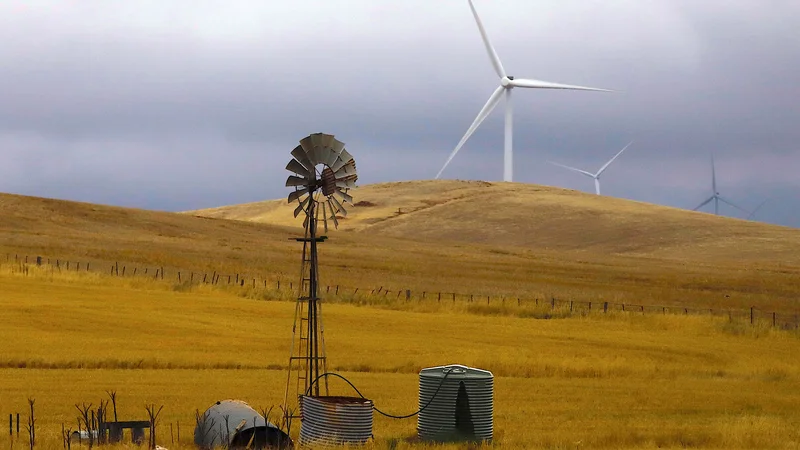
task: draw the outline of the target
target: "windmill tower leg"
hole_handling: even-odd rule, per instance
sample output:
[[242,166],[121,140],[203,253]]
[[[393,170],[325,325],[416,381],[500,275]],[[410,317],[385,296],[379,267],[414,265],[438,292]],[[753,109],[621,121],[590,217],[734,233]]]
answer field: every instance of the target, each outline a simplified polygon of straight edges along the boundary
[[505,114],[505,126],[504,149],[504,181],[508,182],[512,182],[513,176],[513,118],[512,97],[511,95],[512,89],[506,87],[505,92],[506,107]]

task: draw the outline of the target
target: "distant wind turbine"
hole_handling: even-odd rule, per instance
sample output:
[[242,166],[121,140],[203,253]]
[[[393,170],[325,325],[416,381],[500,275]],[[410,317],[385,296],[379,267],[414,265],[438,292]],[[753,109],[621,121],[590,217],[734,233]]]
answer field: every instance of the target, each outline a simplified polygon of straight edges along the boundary
[[717,190],[716,181],[714,161],[713,152],[711,155],[712,181],[712,196],[705,200],[699,205],[692,210],[696,211],[706,205],[712,201],[714,201],[714,214],[717,215],[719,214],[719,202],[721,201],[747,214],[751,214],[750,212],[736,205],[722,197]]
[[629,144],[624,147],[613,157],[607,162],[595,173],[593,173],[572,167],[560,164],[556,162],[548,161],[550,163],[557,166],[573,171],[583,174],[594,179],[595,186],[597,195],[600,195],[600,184],[599,179],[602,174],[613,162],[618,157],[634,142],[630,142]]
[[513,177],[513,112],[511,98],[512,89],[516,87],[542,89],[561,89],[610,92],[609,90],[571,85],[528,79],[515,78],[507,75],[497,54],[489,40],[482,23],[473,4],[472,0],[468,0],[472,12],[494,69],[500,79],[500,84],[492,94],[475,119],[448,158],[436,176],[437,180],[461,148],[489,114],[493,111],[499,102],[502,95],[505,94],[506,105],[505,114],[504,161],[504,181],[511,182]]
[[754,219],[756,214],[761,207],[770,200],[770,198],[766,198],[768,199],[763,200],[750,214],[747,218],[747,220],[751,220]]

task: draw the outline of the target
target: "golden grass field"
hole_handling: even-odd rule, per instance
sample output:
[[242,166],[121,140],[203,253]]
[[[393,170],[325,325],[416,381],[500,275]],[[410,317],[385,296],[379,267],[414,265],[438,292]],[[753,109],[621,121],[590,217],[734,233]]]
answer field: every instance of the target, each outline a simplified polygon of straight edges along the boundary
[[[326,339],[331,369],[343,373],[384,410],[405,414],[415,409],[419,368],[457,362],[494,371],[496,448],[794,448],[800,444],[800,377],[798,333],[708,317],[619,313],[547,320],[480,314],[446,302],[406,310],[333,303],[325,307]],[[28,396],[36,399],[40,442],[46,448],[57,448],[61,422],[75,423],[75,403],[99,401],[110,388],[118,392],[120,417],[143,419],[145,403],[164,404],[159,444],[179,449],[170,439],[169,424],[181,424],[184,448],[189,448],[194,413],[223,398],[240,398],[258,407],[281,404],[285,383],[293,301],[249,299],[224,290],[199,285],[188,291],[175,291],[175,283],[92,274],[59,273],[33,267],[26,276],[7,267],[0,269],[3,349],[0,373],[0,413],[24,412]],[[415,420],[395,421],[376,416],[374,447],[386,448],[396,439],[400,448],[422,448],[408,441],[415,435]],[[334,393],[350,394],[348,386],[331,381]]]
[[[738,317],[585,312],[495,301],[498,297],[551,298],[724,309],[755,307],[788,315],[800,313],[800,231],[791,229],[538,186],[460,182],[407,182],[361,187],[353,195],[375,206],[357,206],[320,250],[322,284],[362,287],[361,293],[329,298],[324,312],[330,368],[343,373],[382,409],[403,414],[415,410],[419,368],[459,362],[495,373],[495,444],[502,448],[798,448],[800,444],[800,349],[797,330],[772,328],[763,320],[753,327]],[[60,423],[75,423],[75,403],[99,401],[109,389],[117,389],[121,416],[143,419],[145,403],[165,404],[158,441],[169,448],[188,448],[195,412],[223,398],[240,398],[259,408],[279,404],[283,399],[294,301],[291,291],[260,287],[261,278],[297,282],[300,246],[288,240],[302,231],[285,206],[270,202],[182,214],[138,210],[0,194],[0,318],[0,415],[25,411],[27,397],[36,398],[39,448],[60,448]],[[393,421],[376,415],[374,448],[424,448],[414,441],[415,420]],[[493,304],[402,300],[361,294],[380,285],[383,289],[491,295]],[[177,283],[176,272],[241,274],[242,278],[259,277],[259,287]],[[106,269],[115,262],[130,267],[166,268],[167,279],[107,276]],[[19,263],[26,256],[61,261],[60,270]],[[66,270],[63,261],[92,263],[93,272]],[[182,443],[171,443],[168,425],[180,423]],[[347,386],[332,381],[334,392],[348,394]],[[195,216],[214,214],[243,221]]]

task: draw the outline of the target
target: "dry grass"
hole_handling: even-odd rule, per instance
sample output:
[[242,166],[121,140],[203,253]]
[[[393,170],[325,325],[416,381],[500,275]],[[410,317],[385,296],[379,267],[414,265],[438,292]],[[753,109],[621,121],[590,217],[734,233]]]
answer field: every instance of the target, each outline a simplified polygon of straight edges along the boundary
[[[358,197],[377,206],[355,208],[350,221],[372,225],[333,233],[321,250],[322,284],[369,288],[470,294],[543,299],[553,297],[585,301],[685,306],[721,309],[757,307],[762,310],[798,314],[796,299],[800,296],[800,231],[556,189],[525,185],[456,182],[412,182],[360,187]],[[0,218],[0,231],[6,255],[18,253],[79,261],[93,260],[94,267],[108,267],[113,263],[167,268],[168,273],[215,272],[290,281],[296,279],[300,246],[288,239],[300,233],[299,222],[290,227],[231,220],[223,220],[17,196],[2,195],[0,203],[6,213]],[[376,222],[398,206],[410,212]],[[486,220],[480,214],[491,204],[492,212]],[[444,202],[430,207],[428,197]],[[447,243],[445,235],[463,241]]]
[[[496,446],[504,448],[793,448],[800,443],[800,414],[795,407],[800,398],[799,335],[763,327],[741,334],[722,318],[622,314],[596,315],[547,320],[502,316],[477,315],[445,303],[424,311],[402,311],[344,304],[328,304],[324,310],[330,366],[346,375],[384,410],[407,413],[416,407],[417,373],[421,367],[458,362],[491,370],[496,374]],[[4,343],[0,376],[0,412],[22,411],[27,397],[36,397],[43,448],[56,448],[61,422],[74,423],[74,403],[97,402],[108,388],[119,391],[121,417],[142,419],[145,403],[165,404],[160,444],[181,449],[170,442],[167,424],[181,422],[184,444],[190,435],[193,412],[223,398],[241,398],[258,407],[281,403],[293,305],[290,301],[257,301],[200,286],[189,292],[171,290],[166,283],[81,274],[22,274],[0,271],[4,294],[0,299],[4,320],[0,341]],[[376,417],[375,448],[415,448],[423,447],[406,441],[415,435],[415,420],[397,421]],[[36,362],[41,368],[12,369],[18,361]],[[333,382],[335,393],[348,393],[346,385]]]

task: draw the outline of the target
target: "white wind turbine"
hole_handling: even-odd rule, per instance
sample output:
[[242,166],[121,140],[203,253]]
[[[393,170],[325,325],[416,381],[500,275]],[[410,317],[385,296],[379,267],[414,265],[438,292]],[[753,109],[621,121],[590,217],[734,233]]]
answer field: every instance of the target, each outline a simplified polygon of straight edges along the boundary
[[714,201],[714,214],[717,215],[719,214],[719,202],[721,201],[747,214],[751,214],[750,212],[736,205],[722,197],[717,190],[716,181],[714,161],[713,152],[711,155],[712,181],[712,195],[692,210],[696,211],[706,205],[712,201]]
[[549,161],[551,164],[577,172],[592,178],[594,179],[595,186],[597,195],[600,195],[600,186],[599,179],[601,175],[617,157],[618,157],[634,142],[630,142],[629,144],[624,147],[613,157],[607,162],[595,173],[593,173],[572,167],[560,164],[555,162]]
[[611,92],[609,90],[555,83],[537,80],[516,78],[507,75],[497,54],[489,41],[484,28],[471,0],[468,0],[472,12],[495,71],[500,78],[500,85],[491,95],[486,103],[480,111],[472,124],[448,158],[436,176],[437,180],[457,153],[483,121],[493,110],[499,102],[502,94],[504,93],[506,102],[505,119],[504,154],[504,181],[511,182],[513,175],[513,112],[511,100],[512,89],[516,87],[525,88],[581,90]]

